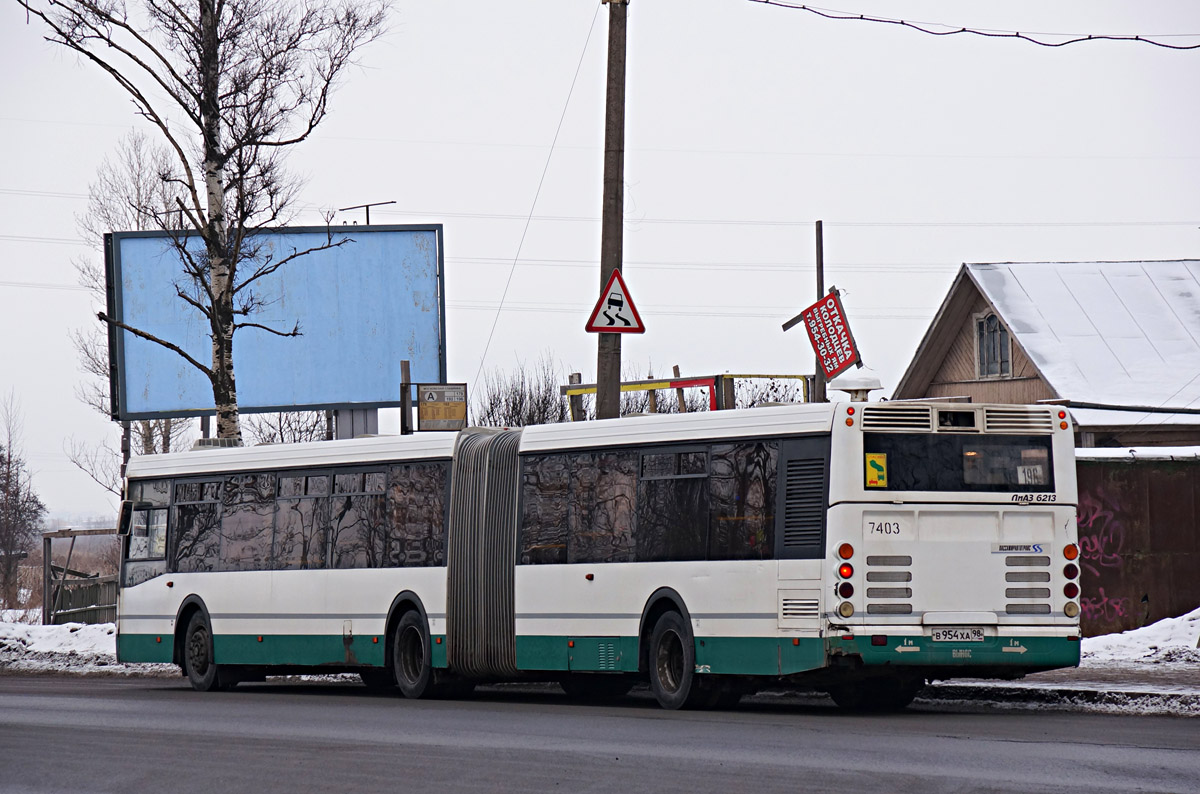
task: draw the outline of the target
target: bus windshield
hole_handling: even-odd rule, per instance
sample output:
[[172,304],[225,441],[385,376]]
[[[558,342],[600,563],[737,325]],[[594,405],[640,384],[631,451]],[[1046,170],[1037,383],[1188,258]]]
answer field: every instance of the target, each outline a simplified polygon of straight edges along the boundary
[[998,492],[1002,491],[1049,492],[1055,490],[1050,436],[1016,435],[981,435],[937,433],[869,433],[864,433],[864,485],[869,490],[960,492]]

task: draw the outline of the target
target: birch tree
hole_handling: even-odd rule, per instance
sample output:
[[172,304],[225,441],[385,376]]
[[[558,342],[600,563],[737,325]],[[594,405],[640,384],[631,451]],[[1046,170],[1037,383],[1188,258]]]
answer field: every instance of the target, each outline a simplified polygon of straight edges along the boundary
[[[300,335],[299,324],[290,329],[273,328],[253,320],[265,299],[254,290],[262,280],[302,255],[348,243],[330,231],[324,245],[267,256],[255,245],[255,231],[283,223],[300,184],[282,168],[285,150],[306,140],[326,117],[331,95],[361,47],[382,35],[391,0],[202,0],[185,6],[173,0],[142,0],[131,14],[125,0],[17,0],[20,5],[45,24],[47,40],[70,49],[110,77],[129,96],[135,110],[170,153],[171,167],[158,177],[178,194],[172,211],[155,219],[162,229],[170,231],[183,273],[175,288],[178,298],[203,317],[211,338],[211,356],[202,362],[174,342],[99,313],[100,320],[177,353],[210,381],[216,409],[218,438],[242,439],[232,350],[234,334],[244,328],[286,337]],[[203,243],[196,251],[188,242],[197,236]]]

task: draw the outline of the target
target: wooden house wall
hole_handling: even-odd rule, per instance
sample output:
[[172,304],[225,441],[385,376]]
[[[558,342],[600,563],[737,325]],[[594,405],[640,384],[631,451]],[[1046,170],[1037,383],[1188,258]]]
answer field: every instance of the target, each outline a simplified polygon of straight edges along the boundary
[[946,354],[926,390],[926,396],[937,397],[968,396],[975,402],[1008,403],[1032,403],[1053,398],[1057,397],[1040,377],[1032,363],[1018,345],[1010,332],[1012,378],[977,378],[976,353],[977,347],[975,317],[990,310],[987,303],[977,292],[965,322],[957,330],[957,334],[951,341]]

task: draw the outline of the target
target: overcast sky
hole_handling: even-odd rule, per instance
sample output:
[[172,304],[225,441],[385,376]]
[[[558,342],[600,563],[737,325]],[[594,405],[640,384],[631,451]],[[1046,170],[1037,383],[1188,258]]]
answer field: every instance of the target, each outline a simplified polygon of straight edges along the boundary
[[[1053,49],[1011,39],[929,35],[892,25],[822,19],[807,12],[740,0],[634,0],[629,9],[625,277],[648,332],[624,342],[625,367],[662,375],[677,363],[688,376],[720,372],[811,373],[813,356],[799,327],[785,335],[779,326],[815,299],[813,221],[825,220],[826,284],[840,287],[864,359],[890,389],[900,377],[961,262],[1165,259],[1200,257],[1200,50],[1177,51],[1131,42],[1090,42]],[[506,370],[544,356],[593,380],[597,340],[583,328],[600,288],[598,275],[607,9],[589,0],[399,2],[388,36],[365,50],[316,136],[291,154],[290,167],[306,180],[294,223],[319,224],[321,210],[376,201],[398,202],[371,212],[375,223],[440,222],[446,227],[449,380],[476,384],[476,371]],[[65,459],[65,442],[116,440],[116,427],[76,400],[80,370],[67,333],[90,322],[96,308],[75,283],[74,258],[101,256],[81,240],[75,221],[100,161],[138,121],[112,79],[41,40],[41,30],[10,2],[0,12],[0,152],[0,332],[5,340],[0,392],[14,394],[24,412],[24,448],[43,499],[56,515],[106,514],[113,502]],[[976,28],[1074,34],[1141,34],[1176,44],[1200,44],[1200,4],[1195,2],[829,1],[836,10]]]

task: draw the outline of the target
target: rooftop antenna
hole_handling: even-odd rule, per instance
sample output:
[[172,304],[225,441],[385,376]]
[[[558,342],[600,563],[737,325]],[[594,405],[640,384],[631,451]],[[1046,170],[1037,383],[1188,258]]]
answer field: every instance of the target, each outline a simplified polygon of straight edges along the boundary
[[361,205],[356,205],[344,208],[341,208],[337,211],[342,212],[357,209],[365,209],[366,215],[366,225],[370,225],[370,208],[373,206],[381,206],[395,204],[395,201],[387,201],[383,202],[368,203]]

